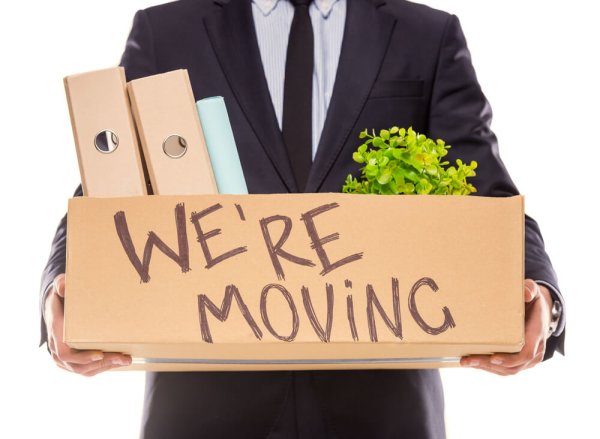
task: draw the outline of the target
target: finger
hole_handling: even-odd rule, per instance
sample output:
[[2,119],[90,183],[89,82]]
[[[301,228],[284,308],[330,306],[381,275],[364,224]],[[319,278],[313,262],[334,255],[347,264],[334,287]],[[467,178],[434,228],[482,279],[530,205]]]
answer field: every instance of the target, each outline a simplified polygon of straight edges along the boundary
[[103,359],[105,354],[101,351],[89,351],[85,350],[81,351],[70,348],[67,345],[63,344],[59,346],[57,354],[60,360],[66,363],[82,365],[104,360]]
[[[490,355],[474,355],[461,358],[461,365],[465,367],[479,368],[492,369],[503,369],[507,367],[503,359],[498,358],[498,354],[494,354],[494,356]],[[513,363],[513,367],[517,367],[521,364],[525,364],[524,360],[523,362]]]
[[104,367],[96,369],[95,369],[86,373],[81,374],[87,377],[91,377],[110,370],[118,368],[123,366],[120,366],[111,365]]
[[525,293],[524,298],[525,302],[528,303],[532,302],[539,294],[539,285],[534,281],[530,279],[526,279],[524,283],[524,289]]
[[461,360],[461,365],[468,367],[494,369],[514,368],[519,367],[525,364],[535,356],[533,355],[530,357],[522,357],[520,352],[519,354],[504,354],[482,355],[472,355]]
[[507,367],[516,367],[528,363],[537,356],[542,340],[536,338],[535,340],[527,343],[519,353],[511,354],[496,353],[490,357],[489,361],[492,365]]
[[461,358],[461,365],[468,367],[476,368],[504,376],[513,375],[521,371],[532,367],[538,364],[542,361],[544,354],[544,350],[539,350],[535,356],[529,360],[524,362],[520,362],[512,366],[508,366],[507,364],[499,364],[492,362],[493,356],[473,356]]
[[498,366],[510,368],[519,367],[529,362],[537,356],[542,340],[538,338],[534,340],[529,340],[520,352],[516,353],[496,353],[492,355],[476,355],[465,357],[464,365],[471,367],[477,367],[480,365]]
[[[461,361],[461,365],[469,367],[504,367],[502,368],[511,367],[518,367],[524,364],[528,361],[528,358],[520,357],[520,354],[496,354],[492,355],[475,355],[466,357],[464,361]],[[532,354],[531,358],[533,358]]]
[[492,364],[481,364],[475,368],[477,369],[484,370],[484,371],[496,374],[502,376],[509,376],[514,375],[522,370],[523,370],[523,366],[511,368],[508,368],[500,366],[496,366]]
[[60,274],[55,277],[55,278],[53,282],[53,288],[56,293],[62,298],[66,297],[65,296],[65,274]]
[[483,370],[500,375],[505,376],[509,374],[508,368],[503,367],[492,364],[490,361],[491,356],[470,356],[468,357],[463,357],[461,360],[461,364],[462,366],[474,368]]
[[75,372],[87,376],[92,376],[102,371],[130,365],[131,363],[131,357],[126,355],[115,353],[106,353],[103,359],[101,360],[85,364],[68,363],[68,366]]
[[481,368],[488,371],[499,375],[506,376],[514,375],[527,369],[529,369],[535,366],[541,362],[543,358],[543,352],[539,352],[536,356],[529,361],[524,363],[519,364],[518,366],[512,367],[497,366],[492,364],[482,366]]
[[475,366],[470,366],[473,368],[482,370],[502,376],[507,376],[514,375],[519,372],[527,368],[527,363],[520,364],[519,366],[513,367],[505,367],[500,365],[496,365],[488,361],[480,361],[474,364],[478,364]]

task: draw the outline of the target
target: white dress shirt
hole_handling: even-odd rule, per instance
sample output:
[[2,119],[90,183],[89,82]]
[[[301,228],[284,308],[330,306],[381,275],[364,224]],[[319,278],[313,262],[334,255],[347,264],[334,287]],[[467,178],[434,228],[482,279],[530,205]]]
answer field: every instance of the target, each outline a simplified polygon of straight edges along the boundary
[[[314,37],[314,59],[312,105],[312,156],[314,160],[333,90],[340,55],[346,16],[346,0],[314,0],[309,7]],[[290,0],[252,0],[252,11],[262,63],[273,105],[280,129],[282,125],[285,69],[288,40],[294,13],[294,7]]]

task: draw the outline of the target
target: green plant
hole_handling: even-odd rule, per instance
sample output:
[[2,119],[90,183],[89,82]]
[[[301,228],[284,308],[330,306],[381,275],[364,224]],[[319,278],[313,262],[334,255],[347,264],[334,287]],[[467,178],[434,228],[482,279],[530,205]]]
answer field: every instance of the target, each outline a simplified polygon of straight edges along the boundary
[[362,164],[360,181],[349,174],[342,189],[343,193],[372,194],[429,194],[452,195],[467,195],[476,191],[475,187],[465,180],[469,177],[475,176],[476,161],[466,164],[459,159],[456,160],[456,166],[450,166],[448,161],[441,161],[451,147],[442,140],[433,141],[422,134],[416,133],[412,128],[404,129],[395,126],[388,130],[382,129],[377,137],[373,129],[371,135],[366,129],[360,133],[359,139],[367,139],[353,154],[353,161]]

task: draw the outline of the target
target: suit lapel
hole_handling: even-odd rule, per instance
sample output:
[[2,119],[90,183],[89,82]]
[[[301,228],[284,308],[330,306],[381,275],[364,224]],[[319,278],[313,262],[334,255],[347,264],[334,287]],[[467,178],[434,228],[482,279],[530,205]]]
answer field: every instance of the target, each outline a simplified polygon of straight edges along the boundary
[[210,40],[226,78],[240,106],[261,144],[287,188],[291,192],[297,192],[297,188],[272,103],[261,60],[253,20],[250,0],[215,0],[221,6],[221,10],[204,18]]
[[316,155],[307,183],[306,192],[317,192],[332,167],[356,122],[365,103],[378,73],[389,43],[390,38],[396,19],[377,9],[386,2],[382,0],[347,0],[347,15],[340,57],[332,96]]

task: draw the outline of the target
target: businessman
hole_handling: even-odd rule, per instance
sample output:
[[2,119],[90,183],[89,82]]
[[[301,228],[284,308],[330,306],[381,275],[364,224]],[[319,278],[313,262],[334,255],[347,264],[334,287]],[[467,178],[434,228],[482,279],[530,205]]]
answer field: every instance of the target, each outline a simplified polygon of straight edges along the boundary
[[[407,126],[452,145],[448,159],[476,160],[479,166],[473,182],[481,196],[510,196],[518,193],[498,154],[497,140],[490,129],[491,111],[477,81],[459,21],[455,16],[403,0],[182,0],[137,12],[121,63],[129,80],[182,68],[188,69],[195,97],[224,96],[250,193],[339,192],[346,175],[360,171],[351,158],[360,130]],[[250,372],[228,373],[148,373],[142,438],[234,438],[445,438],[443,396],[438,370]],[[536,221],[526,216],[525,259],[526,344],[520,353],[463,358],[461,364],[503,375],[511,375],[551,357],[556,350],[563,352],[564,324],[563,300]],[[59,225],[41,284],[42,342],[46,342],[58,366],[88,376],[131,362],[127,355],[70,349],[62,342],[62,300],[68,292],[64,289],[66,218]]]

